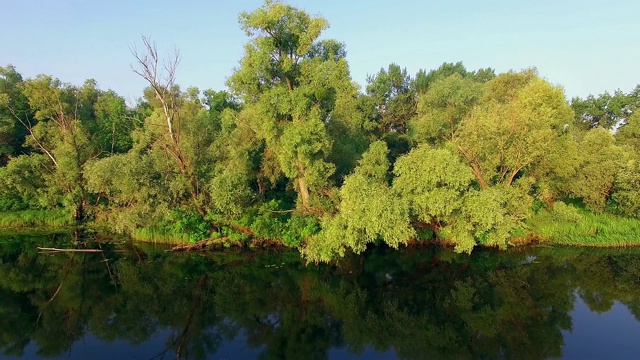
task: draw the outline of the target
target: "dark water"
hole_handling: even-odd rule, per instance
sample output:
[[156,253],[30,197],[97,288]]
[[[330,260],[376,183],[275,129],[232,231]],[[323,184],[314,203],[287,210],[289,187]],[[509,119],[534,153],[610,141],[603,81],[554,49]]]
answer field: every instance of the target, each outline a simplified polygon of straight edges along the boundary
[[[44,237],[0,237],[0,358],[159,359],[398,359],[491,359],[498,358],[531,359],[563,358],[574,359],[640,359],[640,250],[537,248],[502,252],[484,251],[468,256],[431,248],[390,251],[379,249],[361,257],[348,257],[334,266],[305,266],[296,253],[278,251],[246,253],[230,252],[207,255],[171,254],[157,248],[90,236],[86,244],[74,242],[72,236],[52,235]],[[103,248],[104,253],[39,253],[36,246]]]

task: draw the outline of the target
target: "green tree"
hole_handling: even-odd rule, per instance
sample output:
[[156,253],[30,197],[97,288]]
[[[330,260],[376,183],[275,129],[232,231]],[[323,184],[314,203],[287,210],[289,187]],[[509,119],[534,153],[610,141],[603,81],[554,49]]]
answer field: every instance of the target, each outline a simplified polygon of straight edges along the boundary
[[138,128],[140,123],[136,119],[132,110],[127,107],[124,99],[113,91],[110,90],[105,92],[100,92],[93,105],[93,111],[95,115],[95,127],[96,139],[98,147],[109,154],[121,153],[125,153],[132,147],[133,143],[131,135],[134,129]]
[[626,119],[640,104],[637,97],[633,95],[635,93],[626,94],[620,90],[617,90],[612,94],[605,92],[597,96],[591,95],[584,99],[575,96],[571,101],[571,105],[575,113],[575,123],[582,129],[586,130],[597,127],[602,127],[606,129],[611,130],[625,123]]
[[[254,195],[248,184],[252,180],[254,143],[248,138],[246,127],[237,116],[238,103],[228,93],[208,90],[203,94],[195,87],[183,91],[174,83],[179,54],[171,59],[164,72],[159,69],[160,61],[156,47],[147,38],[143,38],[145,53],[133,53],[140,64],[136,72],[149,83],[144,99],[133,111],[124,109],[125,116],[133,121],[142,117],[142,125],[136,125],[130,137],[132,147],[127,153],[115,155],[94,161],[87,165],[85,172],[90,190],[101,200],[98,217],[119,232],[132,232],[143,226],[168,234],[179,232],[191,234],[192,241],[209,236],[214,227],[219,228],[231,218],[238,217],[242,208]],[[120,99],[111,97],[104,103],[122,111]],[[114,139],[110,133],[106,133],[110,142]]]
[[448,77],[440,77],[433,81],[428,91],[419,96],[417,110],[417,116],[410,121],[410,135],[412,140],[417,143],[423,143],[440,144],[446,141],[452,140],[460,122],[473,108],[481,100],[484,90],[481,84],[456,73]]
[[317,262],[322,261],[327,262],[333,260],[337,256],[344,256],[346,250],[350,249],[356,253],[360,253],[366,249],[367,244],[379,241],[383,241],[395,248],[416,236],[410,224],[408,204],[389,186],[389,172],[390,164],[387,159],[388,149],[385,142],[377,141],[371,144],[370,148],[363,156],[353,173],[346,178],[340,192],[341,200],[338,213],[334,216],[328,217],[322,222],[322,231],[317,235],[309,239],[306,247],[303,252],[309,261]]
[[22,92],[22,88],[24,84],[23,78],[11,64],[5,67],[0,67],[0,166],[4,166],[8,160],[10,156],[18,155],[19,152],[27,150],[22,147],[28,129],[21,125],[21,121],[28,121],[33,117],[29,106],[28,101]]
[[601,127],[590,129],[579,143],[579,164],[575,174],[568,182],[569,193],[574,197],[581,198],[588,207],[595,211],[602,211],[605,209],[606,201],[612,193],[616,176],[625,163],[625,153],[623,149],[616,145],[614,136],[608,131]]
[[636,158],[628,161],[618,172],[615,179],[612,197],[615,201],[618,207],[618,209],[622,214],[633,217],[640,218],[640,161]]
[[432,83],[439,79],[443,79],[455,74],[459,75],[462,77],[466,77],[469,73],[462,62],[452,63],[445,62],[436,69],[427,72],[424,70],[419,70],[413,83],[414,87],[418,93],[425,93],[430,87]]
[[629,146],[636,154],[640,154],[640,112],[635,112],[627,118],[625,124],[622,125],[615,134],[615,138],[619,144]]
[[[298,195],[299,204],[303,211],[309,211],[322,205],[313,201],[313,195],[322,195],[330,186],[330,178],[337,168],[329,159],[336,148],[330,133],[331,129],[359,130],[362,120],[345,110],[354,109],[356,91],[350,79],[347,64],[335,42],[318,42],[318,37],[329,24],[321,17],[312,17],[303,11],[276,1],[266,1],[263,7],[250,13],[243,12],[240,16],[241,27],[251,39],[245,47],[245,54],[238,69],[229,79],[230,90],[244,100],[244,108],[239,116],[246,118],[255,135],[256,141],[264,143],[263,160],[263,173],[268,165],[273,173],[280,173],[290,180]],[[346,147],[342,146],[337,149],[345,153]]]
[[457,74],[464,78],[468,78],[474,81],[483,83],[493,79],[496,75],[494,70],[490,68],[486,68],[475,71],[468,71],[462,62],[452,63],[445,62],[437,69],[435,69],[428,72],[421,70],[417,73],[413,82],[412,86],[418,94],[421,94],[427,92],[432,84],[437,80],[447,78],[455,74]]
[[[399,158],[395,164],[393,171],[396,177],[393,182],[393,189],[399,193],[408,204],[412,215],[417,221],[428,225],[433,231],[440,231],[442,227],[456,227],[456,222],[460,219],[466,193],[470,190],[474,177],[469,167],[460,160],[458,156],[447,149],[434,149],[425,144],[414,149],[409,153]],[[464,242],[469,238],[452,239],[456,244],[458,250],[462,249],[467,250],[476,245],[472,238],[469,244]]]
[[536,169],[548,161],[550,150],[558,146],[566,124],[570,122],[572,115],[571,109],[564,99],[562,90],[541,79],[534,77],[517,90],[506,89],[501,85],[502,75],[494,79],[498,84],[489,83],[488,100],[475,108],[460,124],[454,134],[452,143],[472,168],[479,185],[483,189],[492,184],[503,184],[510,185],[518,178],[526,174],[533,175]]
[[374,121],[379,124],[380,130],[382,134],[392,132],[401,134],[405,134],[407,130],[407,122],[415,115],[416,107],[415,92],[411,87],[411,79],[406,70],[395,64],[390,64],[387,69],[382,68],[375,76],[369,76],[367,80],[366,93],[370,98],[376,110],[376,117]]
[[[223,111],[226,109],[238,110],[240,106],[232,96],[226,91],[215,91],[210,89],[203,92],[204,99],[204,103],[208,109],[210,116],[213,122],[219,123],[222,121],[221,119]],[[217,125],[221,127],[221,124]]]
[[199,172],[206,172],[206,167],[199,167],[203,162],[197,158],[207,154],[202,152],[212,134],[201,127],[193,126],[194,122],[201,122],[205,116],[205,111],[199,100],[189,99],[189,93],[183,95],[175,83],[175,78],[180,54],[176,51],[165,67],[166,73],[159,69],[160,60],[157,49],[147,38],[143,38],[144,49],[141,53],[133,51],[139,67],[134,71],[149,83],[149,100],[154,111],[146,120],[146,136],[150,136],[151,145],[164,154],[162,161],[171,160],[171,170],[177,170],[176,179],[190,200],[192,209],[203,217],[206,215],[206,188],[200,181]]
[[95,121],[93,110],[93,103],[98,90],[94,81],[88,80],[83,87],[78,88],[61,82],[48,76],[41,75],[33,79],[25,80],[23,93],[35,113],[33,119],[16,117],[28,132],[26,144],[35,151],[46,156],[47,161],[24,161],[23,164],[29,164],[40,167],[31,171],[33,173],[42,174],[46,187],[38,190],[49,206],[63,205],[72,209],[76,220],[84,220],[86,203],[88,196],[83,170],[84,164],[90,159],[98,156],[101,150],[94,142],[94,134],[90,131]]

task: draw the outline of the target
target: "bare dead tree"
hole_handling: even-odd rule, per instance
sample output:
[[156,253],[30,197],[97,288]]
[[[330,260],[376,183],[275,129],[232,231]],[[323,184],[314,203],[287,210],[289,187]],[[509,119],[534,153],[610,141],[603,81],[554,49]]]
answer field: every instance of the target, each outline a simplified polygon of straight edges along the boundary
[[191,168],[187,158],[180,146],[180,118],[178,94],[174,91],[175,87],[176,72],[180,59],[179,51],[175,50],[168,60],[161,62],[156,45],[147,37],[142,37],[144,49],[140,52],[134,45],[130,49],[137,62],[137,66],[132,66],[133,72],[144,79],[150,86],[156,99],[160,102],[169,138],[169,144],[163,147],[175,161],[181,174],[187,179],[189,186],[189,192],[195,207],[200,214],[204,216],[206,212],[200,203],[199,198],[200,191],[197,176]]
[[174,122],[178,120],[176,117],[180,115],[177,110],[177,100],[172,92],[175,82],[175,78],[177,67],[180,61],[179,51],[175,50],[173,55],[169,60],[164,62],[162,69],[158,69],[160,61],[155,43],[152,43],[148,37],[142,37],[144,48],[143,52],[140,52],[134,47],[130,49],[137,61],[137,67],[132,65],[132,70],[138,75],[148,82],[156,98],[160,101],[167,125],[169,134],[171,141],[177,144],[178,139],[174,127]]

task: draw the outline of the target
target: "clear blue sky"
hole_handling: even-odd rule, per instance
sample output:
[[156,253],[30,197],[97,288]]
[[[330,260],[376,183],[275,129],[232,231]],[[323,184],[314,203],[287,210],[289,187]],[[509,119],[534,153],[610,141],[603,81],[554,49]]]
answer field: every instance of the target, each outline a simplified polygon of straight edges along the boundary
[[[405,67],[412,75],[420,69],[434,69],[444,62],[463,61],[468,69],[491,67],[500,72],[536,66],[543,77],[564,87],[568,97],[600,93],[617,89],[629,92],[640,80],[640,1],[604,0],[502,0],[289,0],[290,4],[326,18],[331,26],[322,36],[345,42],[353,80],[365,85],[366,77],[393,62]],[[161,53],[168,54],[174,47],[180,50],[182,59],[178,72],[178,82],[184,88],[191,86],[221,90],[242,56],[247,39],[237,24],[238,13],[261,7],[262,0],[218,0],[202,1],[154,0],[0,0],[0,65],[13,64],[25,78],[43,73],[80,86],[86,78],[95,78],[102,89],[113,89],[131,102],[141,96],[145,83],[130,70],[133,59],[129,47],[146,35],[156,42]]]

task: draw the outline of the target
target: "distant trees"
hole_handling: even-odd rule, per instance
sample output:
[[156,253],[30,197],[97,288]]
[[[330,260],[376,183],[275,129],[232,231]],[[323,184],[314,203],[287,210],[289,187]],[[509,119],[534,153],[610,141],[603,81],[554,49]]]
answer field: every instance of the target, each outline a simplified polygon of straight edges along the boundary
[[575,112],[575,116],[576,124],[584,129],[600,127],[610,130],[625,124],[627,119],[640,105],[640,84],[634,89],[628,93],[617,90],[612,94],[605,92],[597,96],[591,95],[584,99],[576,97],[571,100],[571,105]]

